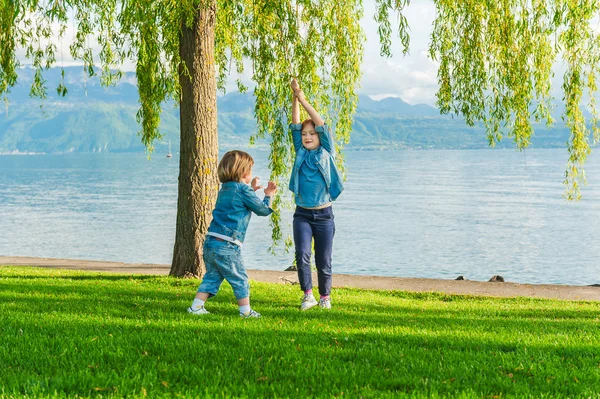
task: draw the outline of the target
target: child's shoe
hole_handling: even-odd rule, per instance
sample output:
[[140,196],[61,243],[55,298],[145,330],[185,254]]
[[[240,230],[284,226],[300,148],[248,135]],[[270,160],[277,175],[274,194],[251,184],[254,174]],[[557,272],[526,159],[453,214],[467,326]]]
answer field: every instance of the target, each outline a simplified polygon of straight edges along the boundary
[[189,307],[188,310],[187,308],[188,313],[192,314],[197,315],[209,314],[210,312],[204,308],[204,306],[196,308]]
[[331,302],[330,298],[321,298],[319,302],[319,304],[320,308],[325,309],[331,309]]
[[240,313],[240,317],[243,318],[260,318],[261,316],[261,314],[251,309],[251,310],[245,313]]
[[318,303],[312,294],[305,294],[303,297],[302,302],[300,308],[302,310],[307,310],[317,305]]

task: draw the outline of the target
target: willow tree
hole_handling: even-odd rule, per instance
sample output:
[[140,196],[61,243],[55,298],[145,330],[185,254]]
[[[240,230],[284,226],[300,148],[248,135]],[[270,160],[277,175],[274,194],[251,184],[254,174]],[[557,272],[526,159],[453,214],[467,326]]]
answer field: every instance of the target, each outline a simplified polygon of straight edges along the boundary
[[[6,94],[17,81],[18,49],[22,49],[36,71],[30,94],[44,98],[47,89],[42,72],[64,57],[64,40],[71,29],[75,32],[68,48],[72,58],[80,60],[89,76],[96,74],[95,62],[100,62],[101,83],[110,87],[120,76],[119,68],[128,60],[135,61],[140,101],[141,138],[150,153],[160,134],[158,128],[162,106],[169,98],[179,102],[181,141],[176,236],[171,275],[202,274],[202,246],[218,188],[216,173],[218,146],[216,95],[232,74],[250,73],[255,86],[257,137],[269,137],[271,142],[270,165],[273,180],[285,180],[293,155],[287,124],[291,93],[288,85],[291,77],[298,76],[308,97],[334,127],[339,146],[348,142],[357,99],[356,90],[359,81],[364,39],[359,23],[362,13],[362,0],[135,0],[21,0],[0,0],[0,94]],[[565,119],[572,133],[569,145],[569,163],[566,174],[569,198],[578,196],[583,171],[581,167],[589,151],[588,139],[591,128],[598,137],[595,107],[591,127],[584,120],[581,106],[584,88],[589,90],[592,107],[598,64],[598,37],[590,22],[599,15],[596,1],[548,0],[434,0],[437,11],[430,48],[431,57],[439,62],[438,106],[443,113],[463,114],[468,124],[484,121],[491,146],[505,135],[513,138],[518,148],[526,148],[532,133],[532,120],[550,120],[550,84],[552,63],[560,53],[568,65],[563,84],[566,108]],[[406,53],[408,47],[408,27],[403,12],[409,0],[376,0],[382,56],[390,56],[394,25]],[[280,239],[278,213],[273,213],[273,239]],[[68,92],[63,80],[56,89],[62,96]],[[95,55],[89,42],[98,42],[101,51]],[[247,90],[238,79],[239,90]]]
[[[45,98],[47,91],[43,70],[64,60],[65,42],[73,31],[73,40],[66,44],[71,57],[82,62],[84,70],[91,77],[98,69],[102,85],[114,85],[121,76],[119,70],[125,61],[135,61],[140,104],[137,117],[141,127],[141,139],[151,153],[154,141],[161,137],[158,129],[162,107],[171,98],[179,103],[181,136],[176,235],[171,274],[180,276],[190,273],[201,276],[203,270],[202,247],[218,189],[217,169],[218,153],[216,90],[224,88],[229,76],[244,72],[244,62],[249,65],[255,86],[257,130],[256,137],[271,136],[270,165],[273,179],[278,180],[286,176],[292,156],[292,143],[287,127],[287,111],[291,103],[289,83],[292,76],[299,76],[305,92],[324,113],[331,116],[340,143],[347,142],[357,99],[355,89],[359,80],[363,38],[359,23],[362,7],[359,0],[278,1],[226,0],[43,0],[0,0],[0,94],[5,93],[16,83],[20,48],[36,71],[31,90],[32,95]],[[272,219],[274,239],[280,239],[278,214]],[[64,80],[57,83],[59,95],[68,93]],[[100,51],[95,55],[91,43],[98,43]],[[240,91],[246,90],[238,79]]]

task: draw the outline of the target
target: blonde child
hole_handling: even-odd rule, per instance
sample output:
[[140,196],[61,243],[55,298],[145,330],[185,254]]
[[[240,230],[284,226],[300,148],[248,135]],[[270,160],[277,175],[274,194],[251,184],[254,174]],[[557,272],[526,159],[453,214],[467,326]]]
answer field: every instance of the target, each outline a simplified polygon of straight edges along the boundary
[[[300,309],[307,310],[319,304],[321,308],[331,309],[332,265],[332,250],[335,227],[332,203],[343,191],[342,181],[335,164],[335,143],[332,133],[321,117],[307,101],[297,81],[293,79],[290,86],[294,92],[292,107],[292,123],[290,124],[296,156],[290,180],[289,188],[294,194],[296,208],[293,219],[293,231],[296,262],[300,286],[304,293]],[[317,268],[320,299],[318,304],[312,292],[312,276],[310,262],[312,249],[311,244],[314,238],[315,262]],[[301,104],[311,118],[300,123],[300,104]]]
[[268,186],[264,190],[265,197],[262,201],[254,192],[263,187],[258,185],[258,177],[252,178],[253,158],[246,152],[235,150],[226,153],[219,163],[217,172],[221,185],[203,249],[203,255],[206,271],[192,304],[188,309],[190,314],[200,315],[209,313],[204,306],[207,299],[216,295],[223,280],[227,280],[232,287],[239,306],[240,316],[244,318],[257,318],[262,316],[250,307],[248,278],[241,254],[241,249],[252,212],[260,216],[267,216],[273,212],[270,206],[272,197],[277,190],[276,184],[268,181]]

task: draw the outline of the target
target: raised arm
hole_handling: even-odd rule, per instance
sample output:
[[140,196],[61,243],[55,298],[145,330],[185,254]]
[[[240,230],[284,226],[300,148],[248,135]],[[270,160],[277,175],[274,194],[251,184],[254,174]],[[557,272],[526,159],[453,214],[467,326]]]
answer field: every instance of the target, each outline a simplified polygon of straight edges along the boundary
[[295,90],[295,98],[297,98],[299,103],[300,103],[309,115],[312,121],[314,122],[315,126],[323,126],[325,123],[319,114],[307,101],[302,90],[298,88],[298,90]]
[[[242,195],[242,199],[244,204],[249,210],[253,212],[259,216],[267,216],[271,214],[274,210],[270,207],[271,203],[271,198],[274,193],[271,188],[272,182],[269,182],[269,185],[267,189],[265,189],[265,196],[263,200],[260,200],[259,198],[251,187],[243,184]],[[276,192],[276,185],[275,190]]]
[[292,124],[291,122],[290,127],[292,134],[292,139],[294,146],[295,151],[298,152],[302,148],[301,127],[300,115],[299,102],[297,97],[295,93],[299,86],[296,80],[297,79],[293,79],[290,85],[294,93],[292,104]]
[[[300,109],[296,108],[298,102],[301,104],[309,115],[315,126],[315,130],[319,135],[322,146],[331,154],[335,156],[335,139],[331,131],[319,114],[307,101],[302,90],[301,90],[297,81],[294,78],[291,83],[291,86],[294,91],[294,98],[292,117],[294,118],[294,110],[297,110],[298,114]],[[298,121],[293,123],[299,123],[299,115],[296,120]]]
[[304,108],[309,115],[311,120],[314,122],[315,126],[322,126],[325,124],[323,120],[316,110],[308,103],[295,77],[290,84],[292,89],[294,92],[294,97],[292,109],[292,123],[300,123],[300,116],[298,103],[300,103]]
[[294,94],[292,104],[292,122],[293,124],[297,124],[301,123],[300,119],[300,115],[299,102],[297,97],[295,93],[296,93],[296,88],[295,90],[294,87],[298,87],[298,85],[295,79],[293,79],[291,85],[293,90],[294,90]]

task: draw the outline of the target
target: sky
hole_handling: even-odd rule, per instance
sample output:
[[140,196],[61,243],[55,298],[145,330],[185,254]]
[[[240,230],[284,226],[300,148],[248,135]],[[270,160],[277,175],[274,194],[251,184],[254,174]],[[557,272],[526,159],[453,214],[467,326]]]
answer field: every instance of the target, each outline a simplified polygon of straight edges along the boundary
[[[362,77],[357,93],[367,95],[376,100],[388,97],[397,97],[411,104],[424,104],[435,106],[436,99],[435,95],[438,89],[437,76],[438,65],[428,56],[428,50],[433,22],[436,16],[436,9],[432,0],[413,0],[403,11],[409,26],[410,43],[409,54],[405,56],[402,53],[402,48],[397,32],[398,17],[392,13],[392,58],[381,57],[379,38],[377,31],[378,25],[374,20],[375,8],[375,0],[363,0],[364,13],[361,23],[366,39],[362,67]],[[552,94],[557,100],[562,98],[561,86],[565,68],[561,59],[557,56],[558,60],[553,67]],[[63,41],[64,45],[63,61],[57,53],[57,66],[81,65],[81,61],[73,62],[70,58],[68,47],[75,29],[67,29],[66,37]],[[237,91],[235,83],[236,76],[229,80],[227,92]],[[17,54],[26,66],[31,60],[25,60],[23,49],[18,49]],[[593,20],[592,27],[600,33],[600,21],[596,16]],[[134,71],[134,64],[130,61],[121,68],[126,71]],[[242,81],[250,87],[254,86],[249,76],[242,76]],[[93,44],[96,40],[90,40],[95,54],[99,53],[99,46]],[[245,71],[252,71],[249,66]]]
[[[390,58],[384,58],[379,55],[379,40],[377,32],[377,23],[372,19],[375,12],[375,0],[363,0],[364,10],[364,16],[361,23],[366,36],[365,51],[362,69],[363,75],[359,92],[367,95],[376,100],[388,97],[398,97],[411,104],[423,103],[435,107],[435,95],[438,89],[437,76],[438,64],[429,57],[428,50],[433,24],[436,17],[436,9],[432,0],[413,0],[404,11],[410,30],[410,52],[409,56],[403,56],[401,44],[396,31],[394,31],[392,45],[394,56]],[[562,79],[566,69],[564,62],[559,54],[553,68],[554,75],[551,81],[551,95],[559,101],[563,96],[562,87]],[[591,24],[593,30],[600,33],[600,20],[595,16]],[[587,93],[583,97],[587,104]],[[397,24],[397,17],[392,21]]]
[[[434,106],[435,100],[435,94],[437,90],[437,66],[428,56],[427,52],[430,33],[435,15],[435,7],[432,1],[428,0],[412,1],[405,11],[410,27],[410,54],[405,57],[402,53],[402,47],[397,34],[397,27],[398,20],[396,15],[392,15],[392,57],[388,58],[380,56],[380,50],[379,37],[377,33],[378,24],[374,21],[375,7],[375,0],[363,0],[364,14],[361,22],[366,38],[362,68],[363,75],[358,90],[358,94],[365,94],[377,100],[387,97],[398,97],[411,104],[423,103]],[[65,47],[62,62],[59,56],[56,65],[81,65],[80,61],[75,63],[68,59],[68,51]],[[69,37],[73,29],[68,29],[63,43],[67,46],[71,42]],[[24,57],[24,51],[17,51],[18,55],[25,65],[31,62]],[[234,79],[232,79],[227,92],[235,91]],[[123,70],[134,71],[132,63],[123,66]],[[252,85],[248,75],[242,79],[246,83]],[[96,55],[100,48],[93,48]]]
[[[388,97],[397,97],[411,104],[417,104],[421,103],[435,106],[436,94],[438,88],[437,77],[438,64],[428,56],[428,50],[433,22],[436,16],[435,4],[430,0],[414,0],[405,8],[404,13],[408,21],[410,38],[410,52],[405,57],[402,53],[402,48],[397,32],[398,17],[392,13],[392,58],[381,57],[379,38],[377,31],[378,25],[374,20],[375,8],[375,0],[363,0],[364,13],[361,23],[366,39],[362,67],[362,77],[360,85],[357,89],[358,93],[367,95],[376,100]],[[557,98],[562,98],[559,81],[565,71],[560,64],[554,67],[555,77],[552,83],[553,95]],[[227,92],[236,91],[235,76],[230,81],[227,87]],[[75,64],[68,59],[68,50],[65,50],[63,64],[66,66]],[[249,86],[253,86],[249,76],[242,76],[242,81]],[[130,63],[123,66],[123,70],[134,71],[134,64]],[[70,43],[69,33],[75,29],[68,29],[64,43]],[[19,58],[24,60],[23,51],[18,51]],[[94,48],[94,52],[98,54],[99,48]],[[245,71],[251,71],[249,66]],[[59,58],[57,65],[61,63]]]
[[[429,40],[435,16],[435,6],[431,0],[413,0],[404,12],[410,26],[410,52],[405,57],[402,53],[402,46],[398,37],[397,27],[398,21],[397,15],[391,14],[392,34],[392,57],[388,58],[380,56],[380,47],[379,36],[377,32],[378,26],[374,19],[375,11],[375,0],[363,0],[364,13],[361,23],[365,36],[364,51],[362,66],[362,78],[357,91],[361,94],[366,94],[375,100],[379,100],[387,97],[397,97],[411,104],[425,103],[431,106],[435,106],[437,87],[437,64],[428,57]],[[237,76],[227,84],[227,92],[237,90],[234,81]],[[242,76],[242,81],[249,87],[254,86],[249,76]],[[251,71],[251,67],[247,64],[246,71]]]
[[410,52],[406,57],[402,53],[402,47],[397,32],[397,17],[392,17],[392,25],[394,29],[392,37],[392,49],[393,55],[390,59],[380,56],[379,37],[377,33],[378,24],[374,21],[375,7],[375,0],[364,0],[364,16],[361,24],[366,35],[366,39],[362,69],[363,74],[359,93],[368,95],[377,100],[386,97],[398,97],[411,104],[423,103],[434,106],[437,87],[437,64],[428,55],[429,41],[435,15],[435,5],[430,1],[413,1],[405,10],[404,14],[407,18],[410,29]]
[[[431,106],[435,106],[437,87],[437,64],[428,57],[429,40],[435,17],[435,6],[431,0],[413,0],[409,6],[403,11],[410,28],[410,53],[404,57],[397,30],[398,20],[397,15],[391,14],[392,34],[392,57],[388,58],[380,56],[380,47],[379,36],[377,32],[378,26],[374,19],[375,11],[375,0],[363,0],[364,13],[361,23],[365,36],[364,51],[362,66],[362,78],[357,91],[361,94],[365,94],[376,100],[388,97],[397,97],[411,104],[425,103]],[[241,77],[245,84],[252,87],[252,83],[249,77]],[[228,92],[236,90],[233,80],[227,87]],[[246,70],[251,70],[249,65]]]

